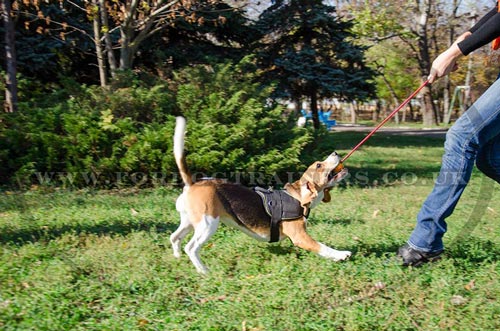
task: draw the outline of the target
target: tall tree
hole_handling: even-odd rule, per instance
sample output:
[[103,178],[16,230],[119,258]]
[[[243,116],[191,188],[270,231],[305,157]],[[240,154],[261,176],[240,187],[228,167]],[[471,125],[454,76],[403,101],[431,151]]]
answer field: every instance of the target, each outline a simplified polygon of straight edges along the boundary
[[92,0],[92,5],[94,9],[92,17],[93,25],[94,36],[94,40],[99,71],[99,75],[101,86],[105,87],[107,84],[107,78],[106,67],[104,57],[104,49],[103,45],[101,41],[101,33],[102,29],[101,24],[100,17],[99,13],[97,9],[99,7],[97,0]]
[[[108,54],[114,49],[119,49],[119,63],[111,63],[116,60],[109,58],[110,66],[124,70],[131,69],[135,58],[145,40],[150,40],[152,36],[157,34],[184,21],[191,24],[197,24],[202,30],[204,25],[223,26],[227,21],[227,15],[236,10],[221,0],[204,0],[200,1],[184,0],[173,0],[169,1],[159,0],[142,1],[138,0],[120,1],[112,1],[100,0],[97,5],[101,13],[104,37]],[[119,32],[119,38],[114,38],[115,42],[112,46],[110,34]]]
[[[352,14],[358,22],[356,26],[356,32],[366,45],[375,45],[372,49],[377,51],[371,53],[373,60],[391,81],[398,81],[399,98],[405,97],[421,83],[421,78],[428,76],[433,59],[442,51],[447,48],[457,35],[466,30],[471,23],[470,13],[483,11],[479,8],[481,4],[473,2],[468,3],[460,0],[419,0],[410,2],[401,0],[390,1],[372,0],[354,1],[344,5],[344,9]],[[436,124],[439,120],[439,112],[433,99],[436,95],[440,95],[439,87],[443,84],[444,108],[448,109],[448,104],[450,85],[447,77],[441,81],[423,90],[422,94],[423,102],[422,106],[423,124],[429,126]],[[388,49],[396,49],[398,59],[412,59],[411,63],[407,63],[402,67],[391,67],[380,64],[397,63],[389,58],[394,52],[387,52]],[[400,84],[400,76],[407,76],[411,84]],[[483,65],[477,62],[478,67]]]
[[[413,49],[415,55],[418,60],[419,67],[422,79],[428,76],[430,72],[432,62],[431,57],[431,43],[436,40],[434,35],[436,32],[436,19],[432,17],[433,12],[435,15],[437,12],[436,0],[417,0],[413,8],[414,17],[411,26],[412,32],[417,36],[416,40],[416,44],[411,40],[405,40],[408,46]],[[438,111],[434,102],[433,102],[430,85],[423,89],[423,100],[424,104],[423,117],[423,122],[424,126],[432,126],[438,123]]]
[[[135,59],[148,49],[155,48],[155,53],[165,47],[166,42],[171,48],[172,34],[182,39],[187,37],[204,43],[221,44],[231,43],[238,39],[231,37],[237,35],[239,30],[233,28],[237,25],[242,26],[247,22],[243,18],[243,13],[239,9],[231,7],[222,0],[202,0],[198,1],[186,0],[152,0],[148,1],[134,0],[113,1],[109,0],[84,1],[85,7],[78,7],[77,2],[70,2],[71,6],[84,9],[94,24],[94,40],[97,58],[101,60],[106,52],[110,72],[113,77],[117,70],[128,70],[133,68]],[[100,73],[104,71],[102,60],[99,65]]]
[[15,33],[14,26],[11,15],[11,0],[1,0],[2,18],[4,24],[5,36],[5,50],[6,72],[5,109],[8,112],[15,112],[17,109],[17,80],[16,76],[17,70],[15,46]]
[[16,3],[19,8],[16,19],[16,27],[18,35],[18,66],[21,73],[28,76],[46,81],[56,81],[62,76],[70,76],[82,82],[93,84],[97,82],[100,76],[101,85],[106,85],[107,79],[121,69],[125,70],[147,66],[153,69],[162,67],[157,60],[170,66],[172,53],[180,60],[179,64],[183,65],[195,54],[202,54],[201,46],[213,46],[210,54],[216,55],[225,54],[236,47],[242,50],[248,39],[252,34],[238,27],[245,27],[247,22],[240,10],[230,7],[222,0],[202,0],[198,1],[178,0],[167,1],[159,0],[146,1],[128,0],[75,0],[71,1],[49,0],[45,1],[28,0]]
[[363,100],[374,95],[374,86],[370,81],[374,76],[374,71],[366,66],[364,59],[365,48],[354,43],[354,37],[350,30],[353,25],[351,21],[343,20],[337,15],[335,7],[326,5],[320,0],[278,0],[260,15],[258,25],[263,36],[258,52],[259,60],[268,78],[277,81],[278,89],[294,100],[298,100],[302,97],[309,98],[315,129],[320,127],[318,112],[318,98],[336,97],[347,100]]
[[[410,2],[399,0],[391,2],[376,0],[368,0],[364,1],[354,1],[347,7],[359,23],[356,30],[359,37],[363,39],[363,43],[369,45],[376,45],[371,55],[375,57],[373,61],[387,78],[394,69],[385,65],[396,62],[388,58],[395,53],[386,50],[395,49],[399,50],[397,56],[401,58],[410,57],[415,60],[415,68],[405,68],[404,72],[413,76],[414,85],[429,74],[430,70],[432,50],[437,39],[436,34],[437,0],[418,0]],[[432,101],[430,87],[426,87],[423,91],[423,121],[425,125],[434,125],[437,121],[437,115],[435,107]],[[383,83],[390,89],[390,81],[386,79]],[[411,93],[404,88],[402,93]],[[415,86],[410,87],[413,91]],[[395,69],[401,71],[400,67]],[[394,94],[393,99],[396,99]]]
[[232,9],[224,5],[214,5],[199,13],[199,20],[193,20],[188,17],[180,16],[161,32],[151,38],[141,47],[137,62],[146,65],[150,68],[159,68],[158,63],[167,63],[171,69],[178,69],[187,65],[221,62],[226,60],[237,61],[249,53],[249,45],[253,43],[258,35],[248,20],[238,8]]
[[40,80],[46,83],[58,81],[62,75],[74,77],[81,81],[94,83],[96,74],[95,60],[92,56],[93,48],[92,26],[84,11],[69,6],[65,6],[66,2],[61,2],[54,0],[49,1],[28,0],[14,2],[15,14],[14,20],[16,33],[16,49],[18,72],[26,77]]

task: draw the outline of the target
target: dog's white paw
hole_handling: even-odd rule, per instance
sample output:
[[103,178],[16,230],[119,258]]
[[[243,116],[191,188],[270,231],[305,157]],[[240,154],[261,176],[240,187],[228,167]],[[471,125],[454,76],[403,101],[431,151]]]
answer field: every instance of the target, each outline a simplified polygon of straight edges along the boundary
[[352,252],[348,251],[336,251],[332,257],[333,260],[336,261],[342,261],[348,259],[352,254]]
[[336,250],[327,246],[323,244],[320,244],[321,247],[319,253],[320,256],[330,259],[334,261],[340,261],[345,260],[351,256],[353,254],[349,251],[342,251]]

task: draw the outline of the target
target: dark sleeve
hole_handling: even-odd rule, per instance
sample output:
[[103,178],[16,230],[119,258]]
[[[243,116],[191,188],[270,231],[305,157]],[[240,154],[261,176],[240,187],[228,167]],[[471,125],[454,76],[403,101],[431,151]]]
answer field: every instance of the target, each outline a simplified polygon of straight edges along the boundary
[[495,7],[492,9],[479,20],[473,27],[469,29],[469,32],[473,33],[477,30],[484,24],[494,15],[498,12],[497,7]]
[[476,24],[469,30],[473,34],[459,43],[458,42],[458,46],[463,54],[466,55],[490,42],[496,38],[500,36],[500,14],[497,10],[497,8],[495,8],[489,12]]

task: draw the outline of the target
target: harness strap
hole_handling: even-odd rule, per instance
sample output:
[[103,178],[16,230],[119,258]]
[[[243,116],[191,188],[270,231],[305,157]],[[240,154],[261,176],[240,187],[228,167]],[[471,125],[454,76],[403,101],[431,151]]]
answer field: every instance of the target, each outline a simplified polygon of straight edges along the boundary
[[268,242],[278,242],[280,237],[279,224],[282,220],[283,202],[282,198],[281,191],[277,191],[280,192],[275,200],[274,199],[275,204],[276,205],[272,206],[273,212],[271,216],[270,231],[270,241]]
[[261,197],[265,211],[270,217],[270,242],[275,242],[279,241],[279,234],[280,236],[279,226],[280,222],[299,218],[303,216],[308,216],[309,212],[309,208],[303,208],[298,200],[289,195],[285,190],[278,190],[276,191],[264,189],[256,186],[253,190]]

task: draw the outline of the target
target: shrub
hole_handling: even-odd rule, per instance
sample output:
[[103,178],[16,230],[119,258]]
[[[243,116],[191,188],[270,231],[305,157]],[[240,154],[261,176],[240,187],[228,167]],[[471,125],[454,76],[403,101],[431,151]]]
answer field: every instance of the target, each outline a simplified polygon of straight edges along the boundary
[[[47,94],[35,89],[26,94],[17,114],[0,114],[0,184],[17,184],[24,188],[32,184],[83,186],[93,185],[102,187],[151,184],[151,179],[156,176],[174,179],[177,171],[172,153],[174,114],[182,114],[188,118],[187,159],[192,171],[209,175],[218,173],[226,177],[236,174],[238,180],[248,183],[257,177],[259,184],[288,180],[288,173],[301,170],[300,154],[313,139],[310,130],[295,127],[295,119],[283,116],[283,107],[271,100],[272,87],[266,87],[256,82],[257,74],[250,60],[246,59],[240,63],[210,66],[200,66],[179,71],[169,83],[146,86],[136,82],[128,87],[122,83],[110,90],[95,86],[78,85],[68,80],[63,87]],[[148,182],[142,179],[149,176]]]
[[286,180],[289,172],[301,170],[300,154],[304,148],[312,139],[311,132],[306,129],[296,127],[295,119],[283,116],[284,110],[282,106],[270,100],[273,87],[264,87],[256,81],[257,72],[249,59],[245,59],[237,65],[230,64],[218,65],[213,67],[201,66],[184,70],[176,75],[177,103],[181,112],[188,120],[188,132],[186,140],[187,160],[193,171],[208,175],[218,173],[230,177],[230,172],[237,172],[240,180],[248,182],[257,177],[261,180],[255,184],[268,184],[282,179]]
[[[144,133],[158,130],[164,132],[163,124],[171,130],[171,112],[174,102],[168,90],[162,85],[151,87],[136,86],[109,91],[95,86],[91,87],[76,85],[70,82],[65,88],[27,99],[19,104],[19,112],[15,114],[2,114],[0,118],[0,138],[1,184],[13,183],[22,185],[40,181],[41,175],[45,184],[69,184],[79,186],[91,184],[96,185],[107,185],[105,181],[94,181],[90,184],[87,176],[96,174],[105,178],[115,179],[117,172],[128,171],[145,171],[144,164],[148,163],[150,169],[161,169],[163,164],[169,163],[156,159],[154,163],[150,153],[135,157],[136,163],[127,158],[138,148],[132,144],[141,144],[140,138],[152,139],[150,135]],[[160,142],[165,144],[160,148],[158,143],[151,144],[165,154],[171,147],[170,140],[163,137]],[[152,154],[159,154],[156,149]]]

